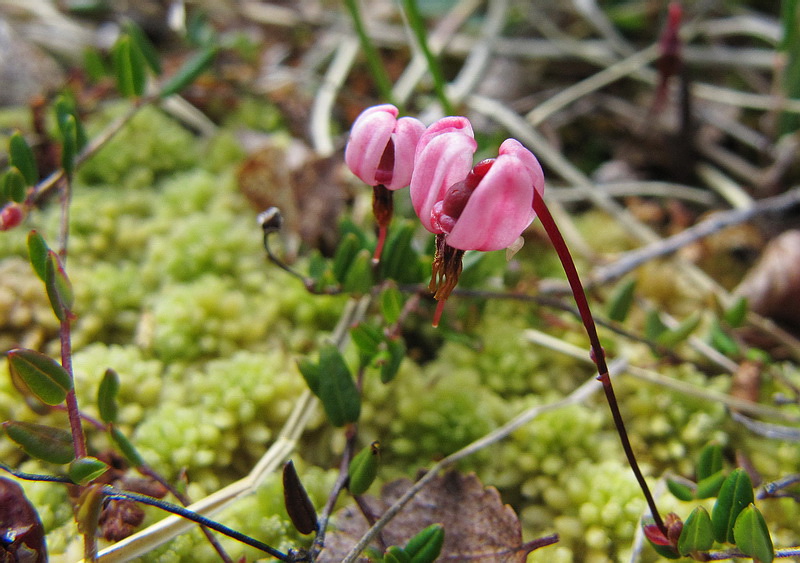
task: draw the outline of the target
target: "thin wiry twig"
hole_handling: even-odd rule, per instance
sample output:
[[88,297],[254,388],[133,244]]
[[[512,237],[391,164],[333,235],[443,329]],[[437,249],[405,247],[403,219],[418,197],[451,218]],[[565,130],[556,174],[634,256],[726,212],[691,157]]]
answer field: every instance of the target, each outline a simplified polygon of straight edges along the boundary
[[597,268],[589,277],[591,285],[602,285],[618,278],[639,266],[649,261],[675,252],[684,246],[708,236],[730,226],[740,224],[748,221],[759,215],[784,211],[800,204],[800,185],[778,196],[757,201],[750,208],[718,212],[707,219],[672,236],[626,253],[611,264]]

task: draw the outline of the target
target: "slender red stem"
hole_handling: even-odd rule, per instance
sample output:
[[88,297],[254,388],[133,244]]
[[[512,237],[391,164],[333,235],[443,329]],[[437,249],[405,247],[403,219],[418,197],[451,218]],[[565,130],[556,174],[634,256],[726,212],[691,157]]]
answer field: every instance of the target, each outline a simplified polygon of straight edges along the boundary
[[598,369],[598,379],[602,384],[615,425],[630,466],[645,497],[655,523],[661,532],[667,537],[667,531],[653,497],[636,460],[620,411],[608,372],[604,352],[598,337],[595,323],[582,285],[569,250],[559,230],[542,197],[537,195],[533,201],[533,208],[542,223],[555,249],[564,269],[583,323],[591,344],[591,356]]
[[[74,388],[66,395],[66,407],[70,424],[75,454],[76,458],[86,457],[87,453],[86,442],[82,426],[81,417]],[[70,319],[66,318],[61,323],[60,335],[61,349],[61,362],[62,366],[67,372],[72,380],[74,380],[72,365],[72,356],[70,332]]]

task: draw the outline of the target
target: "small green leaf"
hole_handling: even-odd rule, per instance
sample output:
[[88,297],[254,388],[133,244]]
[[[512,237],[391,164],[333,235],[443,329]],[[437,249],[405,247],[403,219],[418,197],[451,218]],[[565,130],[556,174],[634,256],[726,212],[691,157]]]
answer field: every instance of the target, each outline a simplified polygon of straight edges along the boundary
[[718,320],[715,320],[710,329],[710,343],[718,351],[727,356],[736,356],[739,352],[739,347],[737,343],[721,326]]
[[9,156],[10,164],[18,169],[23,176],[26,186],[33,186],[37,182],[39,177],[38,168],[33,151],[32,150],[25,139],[19,131],[15,131],[9,142]]
[[74,295],[70,281],[61,263],[60,259],[56,253],[50,250],[47,255],[45,266],[45,288],[53,310],[60,321],[66,321],[71,315],[71,310],[74,299]]
[[331,423],[335,426],[340,426],[357,421],[360,414],[360,395],[349,369],[338,349],[331,344],[323,346],[320,350],[318,396]]
[[655,339],[657,343],[663,346],[671,347],[687,339],[700,323],[701,317],[698,312],[694,312],[685,319],[675,328],[664,331]]
[[351,329],[350,333],[353,342],[359,350],[360,361],[362,366],[369,365],[378,352],[379,347],[384,340],[384,336],[378,328],[365,323],[361,323]]
[[28,422],[7,421],[3,423],[4,430],[11,440],[18,444],[28,455],[37,459],[51,463],[66,464],[73,460],[75,456],[71,433],[66,430]]
[[721,445],[715,444],[709,444],[703,448],[699,455],[696,472],[698,482],[718,473],[723,467],[723,454]]
[[109,430],[111,438],[116,444],[120,451],[132,467],[141,467],[145,465],[144,460],[133,445],[128,439],[117,427],[112,424],[109,424]]
[[357,254],[351,263],[342,282],[342,288],[346,291],[358,295],[363,295],[369,293],[374,284],[373,277],[372,259],[370,251],[366,249],[362,249]]
[[296,529],[302,534],[306,535],[317,531],[317,515],[314,507],[294,467],[293,462],[290,460],[284,464],[283,473],[283,483],[285,507],[290,518]]
[[357,236],[353,233],[347,233],[341,240],[334,255],[332,268],[334,276],[339,283],[343,283],[352,263],[361,247]]
[[64,401],[67,394],[73,387],[72,380],[68,372],[57,362],[51,358],[34,350],[24,349],[16,349],[8,352],[7,358],[12,375],[22,381],[36,398],[49,405],[58,405]]
[[141,28],[133,21],[129,19],[124,26],[124,31],[128,34],[145,61],[154,74],[160,75],[162,71],[158,53],[156,49],[152,43],[143,32]]
[[412,242],[416,226],[412,221],[395,221],[387,236],[380,265],[380,274],[383,279],[392,279],[402,284],[409,283],[416,283],[422,280],[424,276],[418,253],[414,248]]
[[104,60],[99,51],[93,48],[88,48],[83,51],[83,67],[90,80],[93,82],[97,82],[109,74],[109,71]]
[[166,98],[181,91],[195,80],[204,72],[209,68],[217,54],[218,50],[216,46],[207,46],[184,63],[184,65],[163,85],[159,94],[160,98]]
[[116,422],[117,418],[118,410],[116,398],[120,387],[119,378],[118,374],[112,369],[108,368],[105,372],[98,388],[97,402],[100,417],[104,422],[109,423]]
[[13,166],[4,173],[2,180],[2,195],[4,199],[20,203],[24,201],[27,195],[27,189],[28,185],[21,171],[17,168]]
[[75,520],[79,533],[90,538],[94,538],[97,534],[97,530],[105,496],[103,493],[103,485],[96,483],[88,486],[83,489],[76,503]]
[[683,483],[671,479],[667,479],[667,486],[669,490],[674,496],[680,500],[685,501],[690,501],[694,499],[694,493],[691,487],[688,486]]
[[[68,140],[73,144],[72,150],[76,153],[84,148],[88,140],[88,138],[77,113],[74,100],[64,95],[58,97],[54,105],[57,123],[64,142]],[[70,129],[69,133],[66,129]]]
[[405,547],[405,551],[411,558],[411,563],[430,563],[436,560],[440,553],[444,542],[444,527],[440,524],[432,524],[421,531],[409,540]]
[[762,563],[771,563],[774,559],[774,549],[767,525],[760,511],[751,503],[740,513],[736,520],[733,531],[736,546],[745,554],[752,557]]
[[746,297],[738,297],[734,303],[723,313],[723,319],[731,328],[738,328],[742,326],[746,318],[748,310],[748,302]]
[[35,229],[28,233],[27,243],[29,255],[29,259],[34,270],[38,277],[44,282],[46,278],[46,266],[49,249],[44,239]]
[[725,470],[719,470],[718,472],[707,477],[699,481],[697,485],[697,489],[695,495],[697,499],[702,499],[711,498],[717,496],[725,479]]
[[83,486],[104,474],[110,468],[107,464],[94,457],[88,456],[71,461],[68,470],[68,474],[73,483]]
[[381,294],[381,312],[387,324],[393,324],[397,322],[403,309],[404,301],[402,294],[396,287],[387,287]]
[[146,85],[146,60],[138,46],[128,34],[123,34],[117,41],[112,50],[113,64],[117,82],[117,86],[121,94],[127,97],[139,97],[144,93]]
[[636,278],[631,278],[624,282],[617,285],[611,295],[607,304],[606,311],[609,319],[621,323],[626,319],[633,303],[634,293],[636,285]]
[[387,349],[379,355],[380,361],[380,376],[382,383],[386,384],[392,381],[397,374],[403,359],[406,354],[406,348],[402,339],[388,339],[386,342]]
[[78,151],[76,139],[77,133],[76,117],[68,114],[60,124],[62,136],[62,148],[61,163],[67,175],[71,175],[74,170],[75,161]]
[[411,563],[411,558],[402,548],[398,546],[392,546],[386,549],[383,559],[383,563]]
[[694,509],[685,522],[678,541],[678,549],[681,554],[685,556],[692,552],[705,551],[712,547],[714,540],[714,536],[710,517],[705,508],[699,506]]
[[298,368],[310,389],[315,395],[319,396],[319,392],[321,376],[319,364],[312,361],[307,358],[298,360]]
[[357,454],[352,459],[348,469],[349,482],[348,487],[352,495],[360,495],[366,492],[376,478],[380,460],[380,446],[379,442],[375,441],[369,446],[364,448]]
[[656,341],[660,335],[666,331],[667,329],[666,325],[660,320],[660,313],[656,310],[650,310],[647,314],[645,322],[645,335],[648,340]]
[[737,468],[726,478],[721,487],[711,515],[715,539],[722,543],[726,542],[731,543],[735,542],[733,530],[736,519],[742,510],[754,501],[752,484],[748,474],[742,468]]

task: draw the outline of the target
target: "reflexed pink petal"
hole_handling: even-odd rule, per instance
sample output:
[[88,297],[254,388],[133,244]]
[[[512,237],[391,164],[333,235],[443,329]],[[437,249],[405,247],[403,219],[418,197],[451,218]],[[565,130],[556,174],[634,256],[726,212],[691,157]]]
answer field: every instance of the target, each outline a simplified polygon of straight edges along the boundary
[[353,173],[368,185],[376,185],[375,175],[386,147],[392,136],[395,126],[398,109],[389,104],[385,104],[368,108],[360,114],[352,126],[348,143],[345,150],[345,162]]
[[431,224],[431,212],[435,203],[443,199],[445,192],[452,184],[464,180],[472,166],[472,157],[477,148],[477,144],[473,137],[472,127],[465,117],[446,117],[432,124],[421,137],[417,145],[411,184],[411,197],[414,208],[423,225],[430,232],[437,233],[442,232]]
[[502,144],[500,154],[491,168],[470,197],[464,209],[447,238],[447,244],[455,248],[465,250],[497,250],[511,246],[536,216],[531,208],[535,191],[543,192],[544,184],[540,166],[534,156],[517,141],[510,139]]
[[411,180],[414,164],[415,153],[417,144],[425,129],[424,125],[417,119],[409,117],[403,117],[397,121],[392,138],[394,145],[394,168],[391,182],[385,185],[389,190],[396,190],[408,186]]

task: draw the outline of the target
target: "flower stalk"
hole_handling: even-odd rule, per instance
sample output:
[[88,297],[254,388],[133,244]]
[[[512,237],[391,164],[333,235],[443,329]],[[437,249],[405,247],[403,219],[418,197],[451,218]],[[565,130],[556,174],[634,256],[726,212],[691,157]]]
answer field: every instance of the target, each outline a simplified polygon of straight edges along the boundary
[[604,351],[600,343],[595,324],[585,293],[570,252],[558,228],[543,199],[541,197],[533,199],[533,207],[555,249],[566,275],[591,345],[591,357],[597,368],[598,374],[597,379],[601,382],[625,455],[648,505],[655,523],[659,530],[666,536],[667,530],[658,510],[654,499],[638,464],[630,442],[608,372]]

